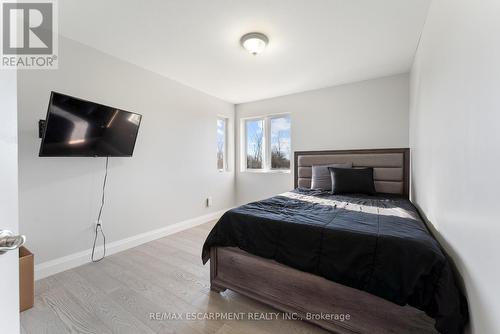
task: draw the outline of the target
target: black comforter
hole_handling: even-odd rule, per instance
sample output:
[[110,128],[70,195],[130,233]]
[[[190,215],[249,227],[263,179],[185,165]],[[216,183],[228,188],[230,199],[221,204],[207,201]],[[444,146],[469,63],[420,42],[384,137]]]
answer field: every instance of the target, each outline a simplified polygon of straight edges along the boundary
[[294,268],[321,276],[338,283],[365,291],[400,305],[408,304],[424,311],[436,320],[436,329],[442,333],[449,334],[461,333],[467,318],[466,302],[457,288],[451,266],[437,241],[431,236],[414,207],[408,200],[393,196],[341,196],[319,191],[305,190],[296,190],[265,200],[252,203],[227,211],[221,218],[208,236],[203,248],[202,258],[204,263],[209,260],[209,248],[215,246],[233,246],[255,255],[271,259]]

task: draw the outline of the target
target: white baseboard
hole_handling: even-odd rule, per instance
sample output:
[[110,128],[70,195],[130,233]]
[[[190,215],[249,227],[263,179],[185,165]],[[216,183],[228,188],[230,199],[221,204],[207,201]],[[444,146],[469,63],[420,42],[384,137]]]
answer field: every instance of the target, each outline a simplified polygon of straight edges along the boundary
[[[112,242],[106,245],[106,255],[111,255],[137,246],[187,229],[200,225],[219,218],[227,209],[183,221],[158,229],[143,233],[127,238]],[[84,264],[91,262],[90,258],[91,254],[91,248],[87,250],[71,254],[63,257],[48,261],[35,265],[35,281],[55,274]]]

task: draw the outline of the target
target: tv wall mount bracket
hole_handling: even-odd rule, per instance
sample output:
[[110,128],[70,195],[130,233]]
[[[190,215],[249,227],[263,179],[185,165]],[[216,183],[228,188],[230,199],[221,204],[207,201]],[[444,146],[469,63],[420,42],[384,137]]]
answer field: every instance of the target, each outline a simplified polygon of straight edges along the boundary
[[45,132],[46,124],[46,120],[39,120],[38,123],[38,135],[40,139],[43,138],[44,132]]

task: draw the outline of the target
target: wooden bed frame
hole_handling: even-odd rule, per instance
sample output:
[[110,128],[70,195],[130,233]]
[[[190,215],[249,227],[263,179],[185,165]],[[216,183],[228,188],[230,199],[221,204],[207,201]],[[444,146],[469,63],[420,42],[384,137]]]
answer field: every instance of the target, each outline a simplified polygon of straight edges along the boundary
[[[438,333],[434,328],[434,320],[421,311],[409,306],[402,307],[371,294],[330,281],[318,276],[297,270],[274,261],[253,255],[236,248],[228,247],[213,247],[210,251],[210,270],[211,290],[217,292],[229,289],[269,305],[294,317],[299,317],[304,320],[315,324],[334,333],[343,334],[425,334]],[[295,152],[295,185],[297,185],[298,173],[298,156],[305,155],[371,154],[402,153],[404,157],[403,165],[404,195],[408,194],[409,149],[391,149],[389,150],[368,150]]]

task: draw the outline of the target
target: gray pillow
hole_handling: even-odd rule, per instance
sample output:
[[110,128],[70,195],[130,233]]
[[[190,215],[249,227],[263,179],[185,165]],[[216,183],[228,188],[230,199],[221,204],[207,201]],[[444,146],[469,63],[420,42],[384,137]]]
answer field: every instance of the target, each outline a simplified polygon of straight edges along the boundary
[[352,168],[352,163],[342,163],[340,164],[318,165],[312,165],[312,176],[311,189],[321,190],[325,190],[330,191],[332,188],[332,181],[329,169],[329,167],[340,168]]

